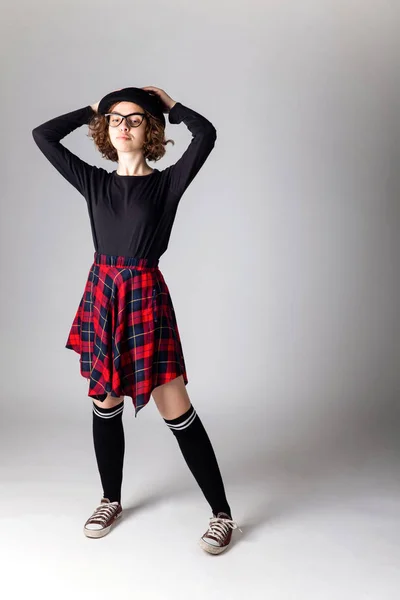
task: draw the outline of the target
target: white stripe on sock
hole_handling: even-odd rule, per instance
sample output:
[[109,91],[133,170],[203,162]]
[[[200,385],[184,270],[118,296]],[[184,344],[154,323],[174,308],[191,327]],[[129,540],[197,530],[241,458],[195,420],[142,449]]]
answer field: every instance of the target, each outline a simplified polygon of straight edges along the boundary
[[99,417],[104,418],[106,419],[111,418],[119,414],[123,411],[124,407],[124,402],[122,402],[120,407],[119,405],[115,410],[111,412],[106,414],[98,409],[97,405],[93,405],[93,412]]
[[195,418],[197,414],[194,408],[195,407],[192,407],[192,411],[187,419],[185,420],[181,423],[177,424],[173,424],[167,423],[167,424],[170,429],[177,430],[185,429],[185,428],[189,427]]

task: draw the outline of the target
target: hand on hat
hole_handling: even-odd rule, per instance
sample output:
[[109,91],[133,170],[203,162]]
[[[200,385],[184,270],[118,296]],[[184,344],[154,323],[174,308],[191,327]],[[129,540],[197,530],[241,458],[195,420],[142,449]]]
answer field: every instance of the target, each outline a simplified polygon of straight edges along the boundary
[[152,86],[147,86],[140,88],[142,89],[155,94],[159,97],[162,103],[163,107],[163,112],[164,112],[168,113],[171,109],[176,103],[165,91],[159,88]]

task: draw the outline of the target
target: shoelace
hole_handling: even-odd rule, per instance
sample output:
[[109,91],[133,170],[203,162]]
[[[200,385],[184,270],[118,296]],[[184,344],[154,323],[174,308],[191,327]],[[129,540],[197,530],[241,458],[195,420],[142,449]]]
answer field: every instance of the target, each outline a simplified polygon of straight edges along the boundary
[[237,529],[243,533],[239,526],[234,520],[225,518],[213,517],[210,521],[209,527],[204,537],[210,534],[217,538],[218,541],[222,542],[227,534],[230,527],[233,531],[233,529]]
[[92,515],[87,522],[98,521],[104,524],[106,523],[118,506],[118,502],[114,502],[110,503],[103,503],[98,506],[95,510]]

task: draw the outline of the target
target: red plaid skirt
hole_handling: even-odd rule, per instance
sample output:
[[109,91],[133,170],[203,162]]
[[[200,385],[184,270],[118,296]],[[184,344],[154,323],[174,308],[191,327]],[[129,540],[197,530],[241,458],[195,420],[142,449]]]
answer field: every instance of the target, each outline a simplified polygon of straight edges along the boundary
[[158,266],[158,260],[102,254],[95,251],[93,263],[90,269],[84,291],[69,333],[65,347],[80,353],[80,372],[89,382],[88,396],[103,402],[109,393],[112,397],[131,396],[136,415],[149,402],[151,393],[154,388],[182,375],[186,386],[188,381],[182,347],[174,309],[168,287]]

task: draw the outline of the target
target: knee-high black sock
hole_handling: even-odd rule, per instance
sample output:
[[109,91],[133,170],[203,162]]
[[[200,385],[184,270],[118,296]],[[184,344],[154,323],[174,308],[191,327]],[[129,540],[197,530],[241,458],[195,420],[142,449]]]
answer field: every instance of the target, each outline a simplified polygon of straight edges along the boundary
[[124,428],[123,427],[122,416],[124,405],[124,400],[116,406],[111,408],[98,407],[93,401],[93,428],[92,426],[94,445],[97,463],[103,488],[103,497],[108,498],[111,502],[116,501],[121,502],[121,491],[123,472],[123,466],[125,446]]
[[226,513],[231,517],[230,507],[227,501],[223,482],[215,454],[211,442],[203,425],[192,404],[187,412],[176,418],[171,420],[163,419],[176,437],[184,458],[187,464],[211,507],[212,511],[215,517],[221,511]]

